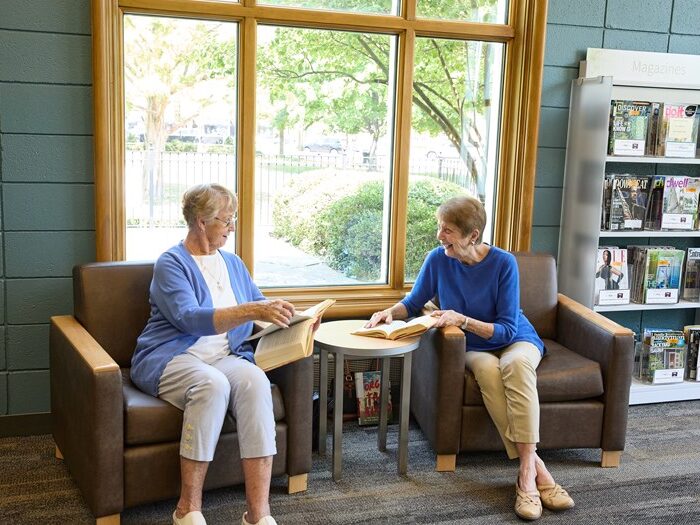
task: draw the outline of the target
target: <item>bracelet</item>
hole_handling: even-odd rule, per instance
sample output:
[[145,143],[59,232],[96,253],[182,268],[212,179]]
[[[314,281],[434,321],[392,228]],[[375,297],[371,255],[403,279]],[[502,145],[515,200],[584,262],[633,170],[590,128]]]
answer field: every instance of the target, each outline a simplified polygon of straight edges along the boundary
[[465,317],[465,321],[460,325],[460,329],[464,331],[466,331],[468,326],[469,320],[469,319],[466,315]]

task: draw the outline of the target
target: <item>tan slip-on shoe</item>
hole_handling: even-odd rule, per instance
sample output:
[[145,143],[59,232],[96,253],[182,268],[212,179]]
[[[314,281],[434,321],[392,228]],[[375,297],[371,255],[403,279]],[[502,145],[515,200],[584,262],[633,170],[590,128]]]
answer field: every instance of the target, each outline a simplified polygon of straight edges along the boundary
[[540,499],[540,495],[538,491],[526,492],[520,489],[518,484],[516,481],[516,499],[514,509],[517,516],[526,520],[536,520],[540,518],[542,514],[542,503]]
[[566,510],[574,507],[575,503],[566,490],[562,488],[559,484],[554,484],[552,485],[538,485],[537,487],[540,497],[542,505],[549,510],[556,511]]
[[198,511],[194,511],[190,512],[181,518],[177,518],[176,511],[173,514],[173,525],[206,525],[206,521],[202,513]]
[[241,525],[277,525],[276,521],[270,515],[262,517],[260,520],[253,524],[249,523],[246,518],[248,512],[244,512],[244,513],[241,519]]

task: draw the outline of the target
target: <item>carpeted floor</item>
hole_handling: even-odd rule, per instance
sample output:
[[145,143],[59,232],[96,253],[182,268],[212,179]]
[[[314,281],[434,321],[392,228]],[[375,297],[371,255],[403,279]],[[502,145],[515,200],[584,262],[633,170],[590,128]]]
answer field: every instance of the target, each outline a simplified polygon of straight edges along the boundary
[[[376,448],[376,427],[366,428],[346,423],[344,435],[343,479],[336,483],[331,480],[329,457],[315,457],[307,493],[289,496],[285,494],[285,479],[273,480],[271,499],[273,513],[279,524],[426,523],[457,524],[522,523],[512,512],[516,463],[507,461],[502,453],[481,453],[460,456],[456,473],[438,473],[434,471],[434,456],[418,428],[411,426],[409,449],[409,472],[405,478],[396,474],[397,426],[390,427],[388,453],[379,453]],[[599,468],[599,450],[542,451],[541,455],[558,481],[570,491],[577,504],[572,510],[556,514],[546,510],[539,524],[700,524],[700,401],[630,407],[627,444],[620,469]],[[91,517],[64,465],[53,457],[53,443],[50,436],[0,439],[0,524],[88,524]],[[204,497],[204,514],[209,524],[239,524],[244,507],[243,487],[210,491]],[[169,524],[175,499],[126,510],[122,515],[122,523],[144,525]]]

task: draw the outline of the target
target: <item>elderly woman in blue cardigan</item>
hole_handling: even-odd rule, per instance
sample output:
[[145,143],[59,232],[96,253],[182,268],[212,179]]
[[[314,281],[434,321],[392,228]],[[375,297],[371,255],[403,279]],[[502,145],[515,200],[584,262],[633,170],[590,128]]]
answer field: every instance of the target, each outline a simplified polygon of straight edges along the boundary
[[574,501],[554,480],[536,451],[536,444],[539,440],[539,406],[536,382],[536,369],[544,353],[544,344],[519,307],[519,275],[516,260],[512,254],[481,241],[487,218],[480,200],[464,196],[447,200],[437,210],[438,227],[437,238],[441,245],[428,254],[410,294],[393,307],[373,314],[368,326],[416,315],[428,300],[438,296],[441,310],[432,313],[438,318],[436,326],[459,326],[466,334],[466,363],[478,382],[485,405],[500,435],[510,459],[519,458],[519,471],[516,486],[515,512],[519,517],[532,520],[541,517],[542,505],[552,510],[563,510],[574,506]]
[[201,511],[203,485],[208,466],[212,460],[226,413],[230,411],[236,420],[245,481],[247,509],[241,520],[242,524],[275,525],[275,520],[270,515],[269,498],[272,458],[276,453],[275,430],[270,384],[265,373],[254,364],[252,346],[244,340],[252,334],[253,320],[263,320],[286,328],[294,312],[294,305],[282,300],[267,300],[255,285],[242,261],[234,254],[220,250],[237,227],[237,198],[225,187],[215,184],[202,184],[190,188],[183,196],[183,214],[188,226],[188,232],[184,240],[161,255],[155,264],[150,291],[151,315],[139,339],[132,361],[131,376],[135,384],[146,393],[159,397],[184,411],[180,448],[181,464],[181,493],[173,518],[174,525],[206,525]]

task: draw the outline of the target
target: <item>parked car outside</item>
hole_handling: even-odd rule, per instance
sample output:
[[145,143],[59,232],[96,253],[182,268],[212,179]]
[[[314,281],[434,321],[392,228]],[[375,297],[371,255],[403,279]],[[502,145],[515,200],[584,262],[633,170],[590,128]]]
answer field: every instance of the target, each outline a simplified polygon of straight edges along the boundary
[[318,140],[310,141],[304,144],[303,149],[304,151],[309,152],[323,153],[338,154],[344,152],[344,147],[339,139],[330,137],[323,137]]

